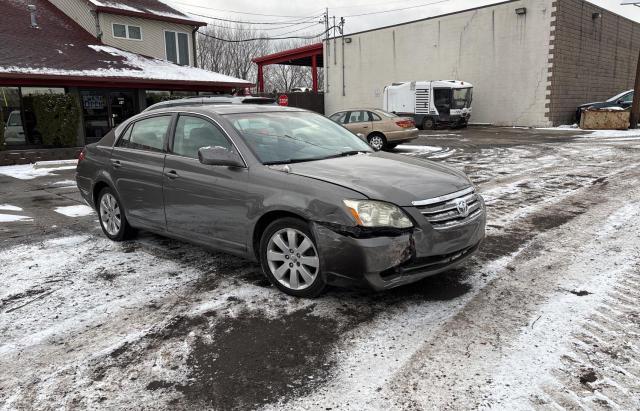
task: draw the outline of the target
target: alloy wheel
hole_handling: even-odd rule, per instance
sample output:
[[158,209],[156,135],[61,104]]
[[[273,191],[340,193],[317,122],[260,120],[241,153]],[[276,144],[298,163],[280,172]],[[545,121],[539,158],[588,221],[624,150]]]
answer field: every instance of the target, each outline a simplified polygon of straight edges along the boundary
[[269,240],[267,247],[267,261],[271,273],[279,283],[288,288],[295,291],[303,290],[311,286],[314,282],[319,272],[319,259],[317,251],[312,241],[307,235],[300,231],[292,228],[286,228],[276,232]]
[[122,217],[119,205],[113,194],[107,193],[102,196],[100,203],[100,220],[106,232],[112,236],[116,236],[120,230],[122,222]]

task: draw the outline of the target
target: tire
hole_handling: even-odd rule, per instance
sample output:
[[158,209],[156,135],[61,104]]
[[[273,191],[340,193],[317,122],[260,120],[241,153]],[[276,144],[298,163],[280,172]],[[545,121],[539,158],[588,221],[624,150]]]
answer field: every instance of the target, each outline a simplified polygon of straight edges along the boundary
[[273,285],[283,292],[295,297],[312,298],[319,296],[326,287],[326,281],[321,271],[319,255],[315,240],[307,223],[299,219],[287,217],[274,221],[265,229],[260,242],[260,260],[263,271]]
[[134,234],[134,230],[128,223],[126,219],[125,214],[118,196],[111,188],[106,187],[100,191],[96,205],[100,224],[104,234],[113,241],[123,241],[129,238]]
[[434,129],[436,128],[436,124],[432,117],[425,117],[423,120],[422,125],[422,129],[425,130],[429,130]]
[[367,139],[369,143],[369,144],[375,151],[379,151],[384,150],[387,145],[387,141],[383,134],[377,133],[372,133],[374,134],[369,135]]

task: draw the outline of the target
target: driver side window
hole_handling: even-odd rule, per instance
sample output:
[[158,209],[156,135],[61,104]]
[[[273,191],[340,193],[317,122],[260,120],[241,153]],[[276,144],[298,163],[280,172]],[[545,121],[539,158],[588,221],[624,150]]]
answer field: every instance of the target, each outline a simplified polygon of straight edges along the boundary
[[176,127],[172,150],[173,153],[181,156],[198,159],[198,150],[203,147],[223,147],[229,150],[233,149],[232,144],[218,127],[203,118],[181,115],[178,120]]
[[632,92],[624,96],[623,97],[622,99],[624,103],[632,103],[633,101],[634,93]]

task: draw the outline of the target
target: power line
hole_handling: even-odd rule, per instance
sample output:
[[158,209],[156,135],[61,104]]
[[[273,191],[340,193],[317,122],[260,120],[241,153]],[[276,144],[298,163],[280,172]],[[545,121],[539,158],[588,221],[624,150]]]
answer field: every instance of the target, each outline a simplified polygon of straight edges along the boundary
[[190,12],[189,14],[191,14],[195,16],[202,17],[214,20],[235,23],[249,24],[260,25],[278,25],[295,24],[293,23],[299,24],[303,24],[307,23],[316,22],[314,21],[307,20],[310,18],[317,18],[323,16],[321,15],[306,17],[299,21],[290,21],[268,22],[257,22],[238,20],[220,18],[207,15]]
[[247,12],[237,11],[235,10],[221,9],[197,5],[176,1],[170,1],[173,3],[191,7],[215,11],[230,13],[251,15],[258,16],[274,17],[285,18],[310,18],[315,16],[299,16],[285,15],[267,14]]
[[234,43],[240,43],[254,41],[271,41],[291,39],[301,39],[308,40],[315,39],[323,35],[333,28],[333,27],[316,35],[310,36],[299,36],[277,37],[261,37],[246,39],[240,39],[236,40],[220,38],[216,36],[202,32],[199,32],[199,34],[216,40],[225,42]]
[[[257,29],[253,27],[236,27],[228,25],[224,25],[212,23],[210,23],[206,26],[211,27],[223,28],[240,31],[257,31]],[[302,25],[306,23],[294,23],[296,24],[284,25],[280,27],[275,27],[261,28],[258,30],[262,32],[267,31],[280,30],[289,28]],[[311,27],[322,22],[315,22],[306,27]]]
[[344,16],[345,17],[357,17],[378,14],[388,13],[400,11],[412,9],[433,5],[450,1],[451,0],[440,0],[438,1],[432,2],[419,5],[400,8],[381,11],[364,13],[348,15]]

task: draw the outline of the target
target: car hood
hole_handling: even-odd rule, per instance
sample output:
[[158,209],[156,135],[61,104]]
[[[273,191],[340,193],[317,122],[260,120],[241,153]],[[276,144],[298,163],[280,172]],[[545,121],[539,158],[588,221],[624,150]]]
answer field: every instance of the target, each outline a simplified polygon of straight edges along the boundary
[[413,201],[422,200],[448,194],[467,188],[472,185],[468,178],[462,173],[446,166],[431,161],[414,158],[402,155],[380,152],[372,154],[359,155],[293,164],[289,165],[290,173],[332,183],[357,191],[371,199],[390,202],[402,206],[411,206]]

